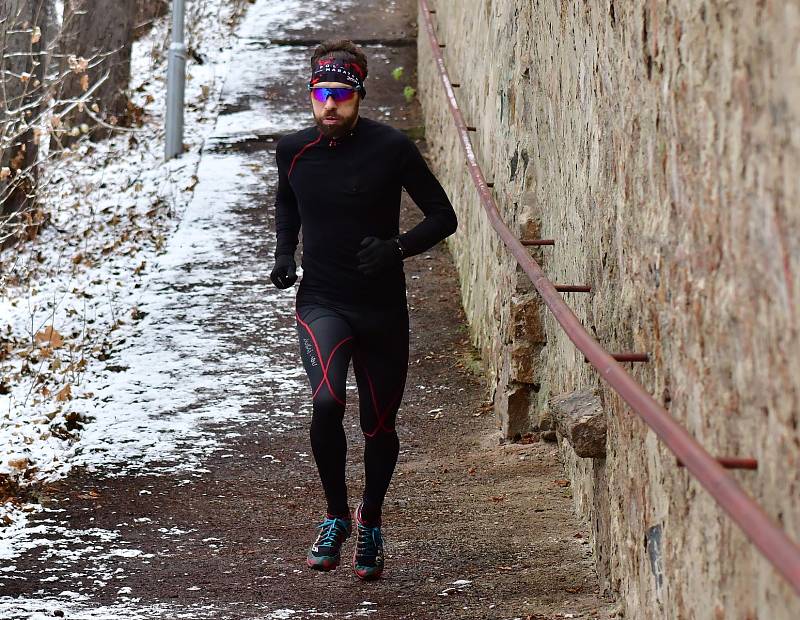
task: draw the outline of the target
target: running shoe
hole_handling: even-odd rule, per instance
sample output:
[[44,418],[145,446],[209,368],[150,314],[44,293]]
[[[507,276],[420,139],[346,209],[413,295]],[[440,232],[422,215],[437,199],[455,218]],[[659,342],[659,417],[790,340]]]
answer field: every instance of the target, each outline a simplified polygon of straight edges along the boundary
[[381,576],[384,566],[384,559],[383,540],[380,527],[365,525],[361,519],[361,505],[356,512],[357,532],[357,538],[353,561],[353,569],[358,578],[365,581],[377,579]]
[[318,527],[319,532],[307,555],[307,564],[311,569],[327,571],[336,568],[340,562],[340,552],[342,544],[350,536],[352,529],[352,520],[327,516]]

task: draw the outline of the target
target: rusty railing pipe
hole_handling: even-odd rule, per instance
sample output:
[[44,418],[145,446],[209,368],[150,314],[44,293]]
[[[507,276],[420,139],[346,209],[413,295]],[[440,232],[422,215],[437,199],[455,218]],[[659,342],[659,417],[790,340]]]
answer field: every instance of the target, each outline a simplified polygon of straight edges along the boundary
[[569,292],[592,293],[592,287],[588,285],[576,285],[558,284],[554,284],[555,289],[559,292]]
[[533,239],[531,240],[522,240],[521,243],[524,246],[555,246],[555,240],[551,239]]
[[[716,459],[722,467],[728,469],[758,470],[758,463],[757,459],[744,457],[717,457]],[[678,458],[677,463],[678,467],[684,467],[684,465]]]

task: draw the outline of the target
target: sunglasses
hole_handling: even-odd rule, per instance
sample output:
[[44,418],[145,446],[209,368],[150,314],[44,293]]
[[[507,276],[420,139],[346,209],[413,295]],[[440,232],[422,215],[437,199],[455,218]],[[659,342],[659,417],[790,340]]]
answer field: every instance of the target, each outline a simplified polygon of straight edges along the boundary
[[355,89],[343,87],[332,88],[324,87],[308,87],[314,97],[318,102],[325,103],[328,97],[333,97],[333,99],[337,104],[352,99],[355,95],[357,91]]

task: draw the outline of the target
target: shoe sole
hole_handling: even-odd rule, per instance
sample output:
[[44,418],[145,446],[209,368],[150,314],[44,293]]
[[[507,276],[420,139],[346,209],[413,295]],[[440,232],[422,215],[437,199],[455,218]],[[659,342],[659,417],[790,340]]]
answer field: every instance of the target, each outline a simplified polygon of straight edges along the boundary
[[355,575],[362,581],[371,581],[378,580],[382,575],[383,569],[378,570],[377,572],[359,571],[358,569],[354,569]]
[[333,570],[338,567],[340,563],[340,559],[322,559],[324,560],[307,558],[307,563],[308,567],[314,570],[324,571],[328,571]]

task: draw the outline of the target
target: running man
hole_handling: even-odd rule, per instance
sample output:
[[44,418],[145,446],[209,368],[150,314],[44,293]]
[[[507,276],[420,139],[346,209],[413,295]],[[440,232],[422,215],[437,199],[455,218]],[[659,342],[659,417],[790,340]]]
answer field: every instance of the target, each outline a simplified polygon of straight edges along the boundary
[[[364,52],[350,41],[340,40],[320,44],[313,53],[308,89],[316,125],[281,138],[276,153],[279,178],[275,209],[277,242],[271,280],[280,289],[291,287],[297,281],[295,257],[299,232],[303,230],[302,279],[296,297],[296,317],[302,361],[311,385],[313,410],[310,432],[311,446],[327,502],[327,514],[308,553],[307,564],[317,570],[330,570],[339,565],[341,547],[353,530],[345,477],[347,444],[343,424],[347,372],[352,359],[359,395],[360,424],[364,437],[365,486],[362,500],[356,511],[356,541],[352,568],[360,579],[376,579],[382,574],[384,563],[381,524],[382,505],[400,452],[394,421],[403,396],[408,364],[409,326],[403,260],[427,250],[454,232],[458,223],[449,199],[412,141],[401,132],[385,124],[359,116],[359,103],[364,98],[368,64]],[[403,187],[423,213],[425,219],[405,233],[399,234],[399,212]]]

